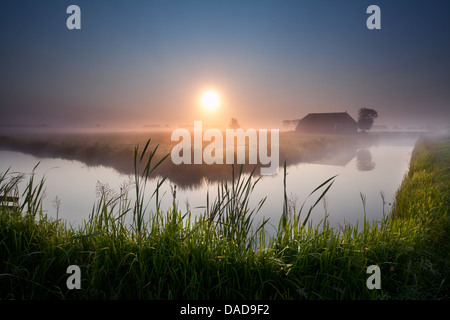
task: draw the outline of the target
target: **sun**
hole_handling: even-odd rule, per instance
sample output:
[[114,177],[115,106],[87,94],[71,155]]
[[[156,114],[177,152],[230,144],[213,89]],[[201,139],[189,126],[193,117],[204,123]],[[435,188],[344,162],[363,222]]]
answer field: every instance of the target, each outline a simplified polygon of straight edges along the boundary
[[220,103],[220,99],[218,94],[216,92],[212,91],[206,91],[202,96],[202,103],[203,107],[207,110],[213,111],[214,110],[218,107]]

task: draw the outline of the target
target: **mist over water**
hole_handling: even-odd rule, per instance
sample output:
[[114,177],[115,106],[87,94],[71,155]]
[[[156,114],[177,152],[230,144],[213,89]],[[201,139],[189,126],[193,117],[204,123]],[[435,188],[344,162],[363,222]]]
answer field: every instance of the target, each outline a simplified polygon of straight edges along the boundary
[[[296,146],[308,147],[309,153],[288,144],[281,148],[280,159],[287,159],[287,193],[290,212],[297,212],[312,190],[330,177],[337,175],[334,184],[325,197],[325,201],[318,205],[311,216],[313,223],[318,223],[327,215],[331,226],[340,227],[347,223],[354,224],[362,219],[365,208],[369,220],[381,219],[384,213],[388,213],[394,202],[395,193],[407,171],[412,149],[417,138],[416,135],[397,135],[396,138],[391,137],[361,143],[348,137],[332,137],[320,136],[299,141]],[[133,199],[132,157],[125,156],[121,161],[129,165],[119,166],[113,162],[108,162],[112,153],[105,141],[110,141],[112,137],[99,135],[93,140],[84,140],[81,149],[62,148],[64,141],[73,147],[76,141],[63,136],[59,140],[45,143],[41,140],[33,143],[22,136],[20,141],[26,141],[30,144],[16,146],[23,148],[22,152],[5,150],[5,137],[0,143],[1,148],[0,155],[0,172],[7,170],[29,173],[39,161],[36,178],[45,177],[45,188],[44,209],[51,216],[55,217],[57,212],[59,217],[76,224],[88,218],[98,197],[99,188],[105,188],[116,194],[128,188],[129,199]],[[221,181],[231,181],[231,165],[186,165],[175,166],[169,161],[166,168],[169,178],[161,188],[160,193],[162,209],[169,209],[173,202],[173,188],[177,185],[176,201],[181,211],[203,214],[208,192],[211,201],[217,196],[217,184]],[[279,161],[281,166],[277,175],[260,177],[256,174],[255,179],[260,178],[251,197],[251,202],[255,207],[262,198],[268,198],[255,219],[255,224],[261,222],[263,217],[271,219],[266,230],[270,233],[277,227],[283,211],[283,161]],[[149,210],[155,210],[155,199],[150,197],[162,176],[157,175],[149,183],[146,190],[148,198]],[[124,137],[122,133],[112,139],[119,145],[125,145],[125,140],[132,146],[129,135]],[[281,142],[292,141],[293,136],[281,136]],[[248,175],[253,166],[247,166],[243,174]],[[361,193],[367,198],[364,208],[361,199]],[[312,197],[307,200],[305,208],[316,198]],[[56,199],[60,199],[60,206],[56,208]],[[387,202],[383,203],[381,193]],[[140,138],[147,137],[147,133]],[[91,144],[95,148],[88,148]]]

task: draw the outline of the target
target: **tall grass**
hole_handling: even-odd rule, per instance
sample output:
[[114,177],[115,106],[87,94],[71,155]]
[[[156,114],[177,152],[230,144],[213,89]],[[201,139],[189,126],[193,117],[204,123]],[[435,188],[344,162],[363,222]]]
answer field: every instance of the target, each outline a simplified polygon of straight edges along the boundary
[[[159,208],[159,184],[152,194],[157,204],[155,210],[149,210],[144,198],[146,183],[153,171],[161,163],[152,164],[157,147],[149,152],[149,140],[141,152],[136,146],[134,161],[136,198],[134,202],[129,201],[126,191],[114,196],[103,190],[88,220],[78,227],[67,226],[63,221],[51,219],[44,214],[40,201],[44,179],[36,183],[33,176],[28,182],[21,206],[0,206],[0,298],[5,299],[292,299],[431,299],[448,298],[449,292],[447,281],[449,275],[448,252],[449,228],[448,205],[448,156],[450,148],[449,139],[423,141],[416,146],[409,172],[398,192],[394,212],[375,222],[363,221],[364,227],[350,226],[336,230],[330,227],[326,218],[320,225],[313,225],[309,219],[311,212],[331,187],[336,176],[329,179],[312,191],[310,196],[318,196],[304,216],[304,203],[297,213],[289,216],[286,191],[287,170],[284,165],[284,204],[280,211],[281,221],[276,235],[266,241],[264,229],[267,220],[255,227],[252,220],[266,199],[261,199],[253,209],[249,201],[257,181],[252,174],[246,175],[232,167],[232,181],[219,184],[216,199],[211,201],[208,193],[204,214],[194,217],[189,212],[182,214],[174,200],[172,208],[164,212]],[[73,264],[78,265],[82,271],[81,290],[69,290],[66,285],[66,268]],[[382,290],[370,290],[366,287],[367,267],[374,264],[381,268]],[[0,175],[0,195],[9,191],[24,176],[4,174]],[[126,223],[128,215],[132,217],[131,224]]]
[[[139,146],[136,146],[134,153],[134,167],[135,181],[136,199],[133,214],[135,230],[139,236],[144,230],[144,226],[145,214],[147,207],[144,206],[145,192],[146,185],[149,177],[153,172],[169,155],[168,153],[152,167],[152,163],[159,145],[157,145],[149,155],[147,160],[143,162],[149,145],[151,140],[149,139],[140,155],[139,160],[137,160],[139,155]],[[160,181],[158,183],[153,195],[156,194],[157,210],[159,212],[159,205],[158,196],[160,187],[167,177],[165,177]],[[142,162],[145,165],[141,173],[140,171]]]

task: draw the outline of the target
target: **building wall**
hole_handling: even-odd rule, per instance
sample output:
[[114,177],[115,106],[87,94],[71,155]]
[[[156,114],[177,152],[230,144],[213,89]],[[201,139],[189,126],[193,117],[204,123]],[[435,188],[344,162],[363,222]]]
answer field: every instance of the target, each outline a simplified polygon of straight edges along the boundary
[[357,133],[357,123],[349,116],[348,121],[345,117],[343,120],[337,119],[330,119],[329,115],[322,117],[317,114],[313,117],[309,115],[299,121],[296,131],[305,133],[328,134],[353,134]]

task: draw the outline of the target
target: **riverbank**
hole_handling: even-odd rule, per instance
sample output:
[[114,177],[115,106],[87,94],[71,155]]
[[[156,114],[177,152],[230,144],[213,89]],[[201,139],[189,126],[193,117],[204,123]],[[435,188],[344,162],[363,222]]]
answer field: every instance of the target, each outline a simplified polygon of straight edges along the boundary
[[[81,228],[73,228],[60,221],[52,220],[43,214],[39,204],[43,181],[30,181],[27,196],[21,207],[0,207],[0,299],[198,299],[204,300],[275,299],[292,300],[341,299],[444,299],[449,297],[449,238],[450,226],[448,209],[450,193],[448,189],[450,144],[450,138],[426,138],[417,143],[413,153],[409,171],[398,192],[394,210],[381,221],[372,223],[366,222],[360,232],[356,226],[350,226],[337,230],[330,228],[326,220],[318,227],[308,227],[305,213],[286,222],[267,244],[263,232],[249,233],[253,212],[247,207],[254,180],[237,180],[224,191],[221,203],[209,203],[204,216],[195,219],[181,214],[175,207],[167,212],[145,212],[136,204],[123,204],[104,196],[96,205],[89,220]],[[69,276],[66,272],[68,265],[79,265],[81,273],[81,289],[70,290],[66,282]],[[369,289],[366,284],[368,278],[367,267],[377,265],[380,271],[381,289]],[[134,215],[135,226],[127,228],[123,223],[123,215]],[[12,186],[7,174],[0,178],[1,192]],[[144,214],[149,221],[142,220]]]

